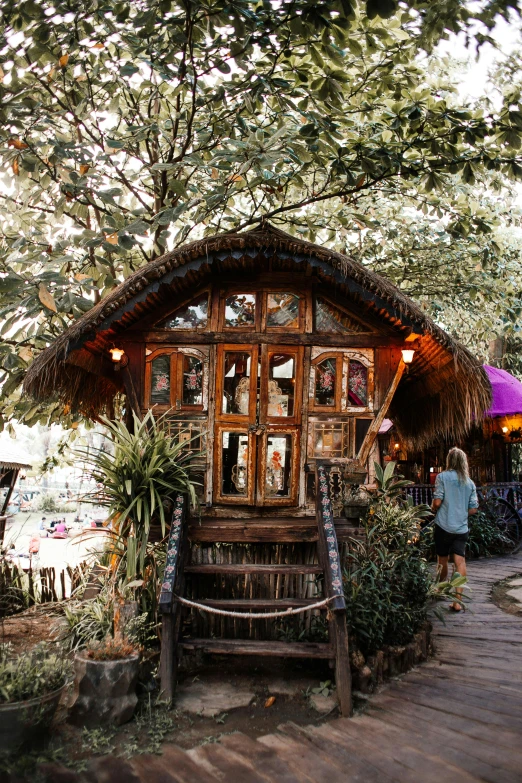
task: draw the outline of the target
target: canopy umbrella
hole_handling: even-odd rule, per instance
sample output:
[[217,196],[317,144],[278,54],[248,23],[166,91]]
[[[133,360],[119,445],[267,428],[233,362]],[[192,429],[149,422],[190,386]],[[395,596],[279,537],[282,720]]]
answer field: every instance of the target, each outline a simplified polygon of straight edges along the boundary
[[503,369],[496,368],[488,365],[484,365],[487,374],[492,387],[493,398],[491,406],[485,415],[492,418],[518,414],[522,414],[522,382]]

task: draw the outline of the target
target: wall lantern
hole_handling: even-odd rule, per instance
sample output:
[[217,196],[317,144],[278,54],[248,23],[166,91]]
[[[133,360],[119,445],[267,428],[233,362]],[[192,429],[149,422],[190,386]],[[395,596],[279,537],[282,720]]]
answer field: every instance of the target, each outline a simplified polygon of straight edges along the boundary
[[119,370],[121,367],[125,367],[128,363],[128,358],[122,348],[118,348],[114,346],[109,349],[111,356],[112,361],[115,365],[115,370]]
[[408,365],[412,363],[415,350],[413,349],[402,349],[402,358],[405,364]]
[[502,429],[502,431],[505,435],[508,431],[508,427],[507,426],[503,426]]

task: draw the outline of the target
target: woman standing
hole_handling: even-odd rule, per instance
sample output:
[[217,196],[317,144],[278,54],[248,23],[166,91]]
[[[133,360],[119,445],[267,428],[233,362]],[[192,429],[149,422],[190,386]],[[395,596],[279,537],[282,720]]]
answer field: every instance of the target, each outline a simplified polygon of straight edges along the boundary
[[[466,454],[460,448],[452,448],[447,455],[446,470],[439,474],[436,479],[432,507],[432,511],[436,513],[434,535],[436,552],[438,559],[438,573],[441,581],[446,581],[448,574],[448,557],[453,554],[454,571],[466,577],[466,568],[465,553],[468,536],[468,517],[477,513],[478,501],[475,484],[470,478]],[[452,604],[453,611],[460,611],[462,604],[457,602]],[[462,594],[462,588],[457,588],[456,593],[460,600]]]

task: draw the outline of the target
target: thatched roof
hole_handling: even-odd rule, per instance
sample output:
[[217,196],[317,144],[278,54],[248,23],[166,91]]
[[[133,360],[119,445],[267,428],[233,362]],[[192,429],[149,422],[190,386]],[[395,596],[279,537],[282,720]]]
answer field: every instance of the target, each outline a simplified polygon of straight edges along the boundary
[[5,443],[0,442],[0,471],[11,470],[13,469],[18,470],[24,468],[31,468],[31,463],[27,455],[22,453],[11,446],[6,446]]
[[228,233],[195,241],[170,252],[140,268],[73,324],[34,360],[26,376],[24,391],[38,400],[58,398],[70,407],[92,417],[112,407],[113,394],[122,389],[120,379],[107,371],[106,349],[117,337],[181,291],[190,291],[213,276],[217,280],[221,274],[253,275],[268,258],[274,271],[296,271],[297,263],[304,274],[312,272],[326,285],[335,287],[385,327],[404,337],[412,333],[419,335],[414,361],[397,390],[390,414],[402,435],[413,445],[423,445],[439,436],[459,438],[480,418],[491,403],[491,389],[486,375],[480,364],[468,350],[440,328],[418,306],[391,283],[350,257],[294,237],[266,224],[246,233]]

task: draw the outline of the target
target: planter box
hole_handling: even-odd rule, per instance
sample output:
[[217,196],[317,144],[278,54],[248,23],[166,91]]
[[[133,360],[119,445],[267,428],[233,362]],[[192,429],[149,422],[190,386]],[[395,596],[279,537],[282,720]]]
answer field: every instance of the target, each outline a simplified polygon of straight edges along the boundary
[[2,704],[0,706],[0,753],[14,752],[25,743],[31,741],[49,729],[53,719],[61,697],[68,685],[64,686],[43,696],[24,701]]
[[370,504],[366,502],[364,503],[348,503],[344,504],[343,509],[344,516],[348,519],[353,520],[359,521],[366,513]]
[[130,720],[134,713],[137,702],[136,688],[138,676],[139,660],[138,654],[119,660],[100,661],[91,659],[85,653],[78,653],[75,657],[75,672],[74,691],[70,708],[69,720],[76,725],[91,727],[106,724],[120,725]]

